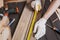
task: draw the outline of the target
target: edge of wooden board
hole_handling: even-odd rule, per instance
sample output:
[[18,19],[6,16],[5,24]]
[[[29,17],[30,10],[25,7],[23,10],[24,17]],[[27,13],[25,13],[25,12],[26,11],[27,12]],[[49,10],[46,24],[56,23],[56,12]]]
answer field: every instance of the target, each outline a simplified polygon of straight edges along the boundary
[[30,26],[32,19],[33,16],[32,11],[30,11],[25,5],[25,7],[22,14],[18,24],[16,30],[12,39],[13,40],[25,40]]

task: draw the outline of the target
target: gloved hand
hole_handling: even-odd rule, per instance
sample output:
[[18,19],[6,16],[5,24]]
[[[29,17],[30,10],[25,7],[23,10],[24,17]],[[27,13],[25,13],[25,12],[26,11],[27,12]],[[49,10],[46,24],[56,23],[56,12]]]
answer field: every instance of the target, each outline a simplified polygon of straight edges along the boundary
[[[34,28],[33,33],[36,33],[35,36],[36,39],[38,40],[40,38],[45,35],[46,32],[46,25],[45,26],[47,20],[43,18],[41,18],[39,21],[37,21]],[[37,30],[37,33],[36,33],[36,30]],[[38,30],[37,30],[38,29]]]
[[34,0],[36,1],[32,1],[31,6],[34,10],[39,11],[42,9],[41,2],[40,0]]
[[7,16],[3,16],[3,17],[0,23],[4,26],[7,26],[9,23],[9,18]]
[[11,35],[10,32],[11,32],[10,29],[9,25],[7,24],[9,24],[9,20],[8,16],[5,15],[5,17],[4,15],[0,23],[0,33],[2,33],[1,36],[2,34],[2,39],[5,40],[9,39],[10,35]]
[[0,34],[6,25],[7,26],[9,23],[9,18],[7,16],[3,16],[2,20],[0,22]]
[[2,34],[2,39],[5,40],[9,40],[11,36],[11,34],[10,27],[8,26],[6,26],[3,31]]

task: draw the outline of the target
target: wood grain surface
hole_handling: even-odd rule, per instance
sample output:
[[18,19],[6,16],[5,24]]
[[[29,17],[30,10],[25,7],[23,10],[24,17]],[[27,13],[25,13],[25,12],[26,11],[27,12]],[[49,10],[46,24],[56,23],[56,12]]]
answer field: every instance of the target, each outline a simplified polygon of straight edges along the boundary
[[17,26],[16,30],[12,39],[13,40],[25,40],[30,26],[31,22],[33,16],[32,11],[31,11],[28,9],[27,9],[26,5],[25,7],[22,14],[19,22]]

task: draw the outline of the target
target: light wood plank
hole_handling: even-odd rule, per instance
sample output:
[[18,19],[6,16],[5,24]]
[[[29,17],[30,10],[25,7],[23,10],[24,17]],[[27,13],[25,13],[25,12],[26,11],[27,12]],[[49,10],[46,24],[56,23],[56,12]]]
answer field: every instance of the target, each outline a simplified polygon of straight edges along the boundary
[[4,2],[10,2],[8,3],[15,2],[23,2],[27,0],[7,0]]
[[33,15],[32,11],[31,11],[25,6],[24,10],[21,17],[16,29],[16,30],[12,39],[13,40],[26,40],[26,37],[30,26]]
[[3,5],[3,0],[0,0],[0,8],[3,7],[4,3]]

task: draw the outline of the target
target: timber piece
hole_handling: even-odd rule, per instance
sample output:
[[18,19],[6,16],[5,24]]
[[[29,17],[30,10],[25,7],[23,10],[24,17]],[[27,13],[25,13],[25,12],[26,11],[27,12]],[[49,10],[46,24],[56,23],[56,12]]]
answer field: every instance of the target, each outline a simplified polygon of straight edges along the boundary
[[56,13],[60,21],[60,11],[59,7],[56,11]]
[[28,2],[26,3],[30,3],[34,0],[25,0]]
[[4,3],[3,5],[3,0],[0,0],[0,8],[3,7]]
[[27,0],[4,0],[4,1],[9,3],[14,2],[23,2]]
[[25,5],[25,7],[22,14],[18,24],[15,32],[13,36],[12,40],[26,40],[26,37],[30,26],[33,15],[32,11],[30,11]]

